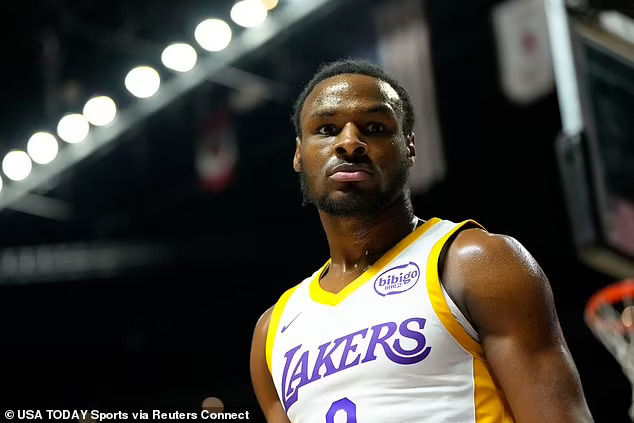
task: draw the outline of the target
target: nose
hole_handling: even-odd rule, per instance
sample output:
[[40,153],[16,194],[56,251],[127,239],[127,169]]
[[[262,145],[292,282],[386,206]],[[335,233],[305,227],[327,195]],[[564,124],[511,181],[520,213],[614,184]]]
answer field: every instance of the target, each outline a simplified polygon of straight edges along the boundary
[[339,134],[336,140],[335,151],[336,155],[341,156],[362,156],[367,154],[367,144],[362,140],[361,133],[353,123],[347,123]]

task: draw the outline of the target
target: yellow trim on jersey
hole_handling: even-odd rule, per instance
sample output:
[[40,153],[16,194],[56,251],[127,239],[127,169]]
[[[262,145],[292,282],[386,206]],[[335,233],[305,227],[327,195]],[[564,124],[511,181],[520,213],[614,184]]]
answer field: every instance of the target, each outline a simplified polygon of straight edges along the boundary
[[515,423],[508,404],[503,393],[500,388],[495,382],[486,363],[483,361],[474,357],[474,380],[475,384],[474,403],[477,423]]
[[266,361],[272,376],[272,357],[273,347],[282,314],[287,303],[290,298],[299,285],[296,286],[284,292],[274,307],[270,319],[265,345]]
[[482,346],[469,335],[455,318],[448,305],[442,289],[438,271],[438,265],[441,252],[448,239],[455,233],[469,223],[474,224],[483,229],[483,227],[473,220],[467,220],[458,224],[438,241],[432,249],[429,258],[427,268],[427,287],[432,306],[438,317],[446,329],[459,344],[466,350],[479,359],[484,360],[484,355]]
[[482,346],[469,335],[456,319],[451,310],[443,293],[438,270],[439,259],[443,248],[451,236],[468,224],[472,224],[485,230],[482,226],[472,220],[467,220],[458,224],[438,241],[431,250],[427,268],[427,287],[433,309],[443,325],[460,346],[470,353],[473,357],[474,375],[474,405],[477,423],[513,423],[514,421],[504,394],[496,383],[487,364]]
[[375,276],[378,272],[419,238],[430,228],[441,220],[433,217],[404,238],[385,254],[373,265],[361,275],[337,293],[330,292],[323,289],[319,282],[324,272],[331,262],[330,258],[317,273],[316,277],[311,281],[309,289],[311,299],[318,303],[326,305],[335,306],[339,304],[355,291]]

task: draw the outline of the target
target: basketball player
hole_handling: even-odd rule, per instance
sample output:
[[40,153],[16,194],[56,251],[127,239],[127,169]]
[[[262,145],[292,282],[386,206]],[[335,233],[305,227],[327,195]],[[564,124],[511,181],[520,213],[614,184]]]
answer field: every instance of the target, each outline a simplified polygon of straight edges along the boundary
[[532,256],[514,238],[490,233],[472,220],[456,223],[436,218],[424,221],[413,214],[407,182],[409,169],[415,162],[414,115],[407,92],[380,68],[367,62],[345,60],[323,66],[299,96],[295,110],[297,137],[293,168],[299,173],[305,202],[316,205],[330,246],[330,259],[310,276],[281,295],[276,304],[264,313],[256,325],[252,345],[250,365],[254,391],[268,422],[331,423],[335,422],[464,423],[496,422],[575,423],[592,422],[575,367],[565,343],[555,311],[549,283]]

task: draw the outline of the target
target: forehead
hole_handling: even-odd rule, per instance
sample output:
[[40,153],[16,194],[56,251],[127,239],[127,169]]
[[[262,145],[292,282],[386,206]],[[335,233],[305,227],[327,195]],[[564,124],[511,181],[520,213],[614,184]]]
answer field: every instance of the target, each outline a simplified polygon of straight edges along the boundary
[[317,84],[305,100],[301,116],[308,116],[313,112],[319,109],[341,109],[361,107],[378,104],[386,104],[392,108],[395,113],[400,104],[400,97],[394,88],[389,84],[371,76],[356,74],[341,74],[326,79]]

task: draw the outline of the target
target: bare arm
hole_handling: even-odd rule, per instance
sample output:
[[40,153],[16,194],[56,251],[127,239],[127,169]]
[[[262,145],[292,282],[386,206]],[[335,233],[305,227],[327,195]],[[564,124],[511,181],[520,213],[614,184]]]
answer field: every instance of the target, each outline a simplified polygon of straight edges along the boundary
[[450,293],[456,293],[458,303],[477,328],[487,361],[506,396],[517,422],[584,423],[593,422],[585,400],[577,371],[565,342],[556,313],[550,285],[544,273],[534,259],[519,242],[510,237],[486,233],[478,229],[468,229],[459,234],[449,248],[444,267],[443,282]]
[[265,348],[270,319],[273,308],[272,306],[263,314],[257,323],[254,333],[253,338],[250,359],[250,369],[253,387],[258,401],[268,423],[290,423],[290,422],[281,404],[274,386],[272,378],[266,362],[266,353]]

